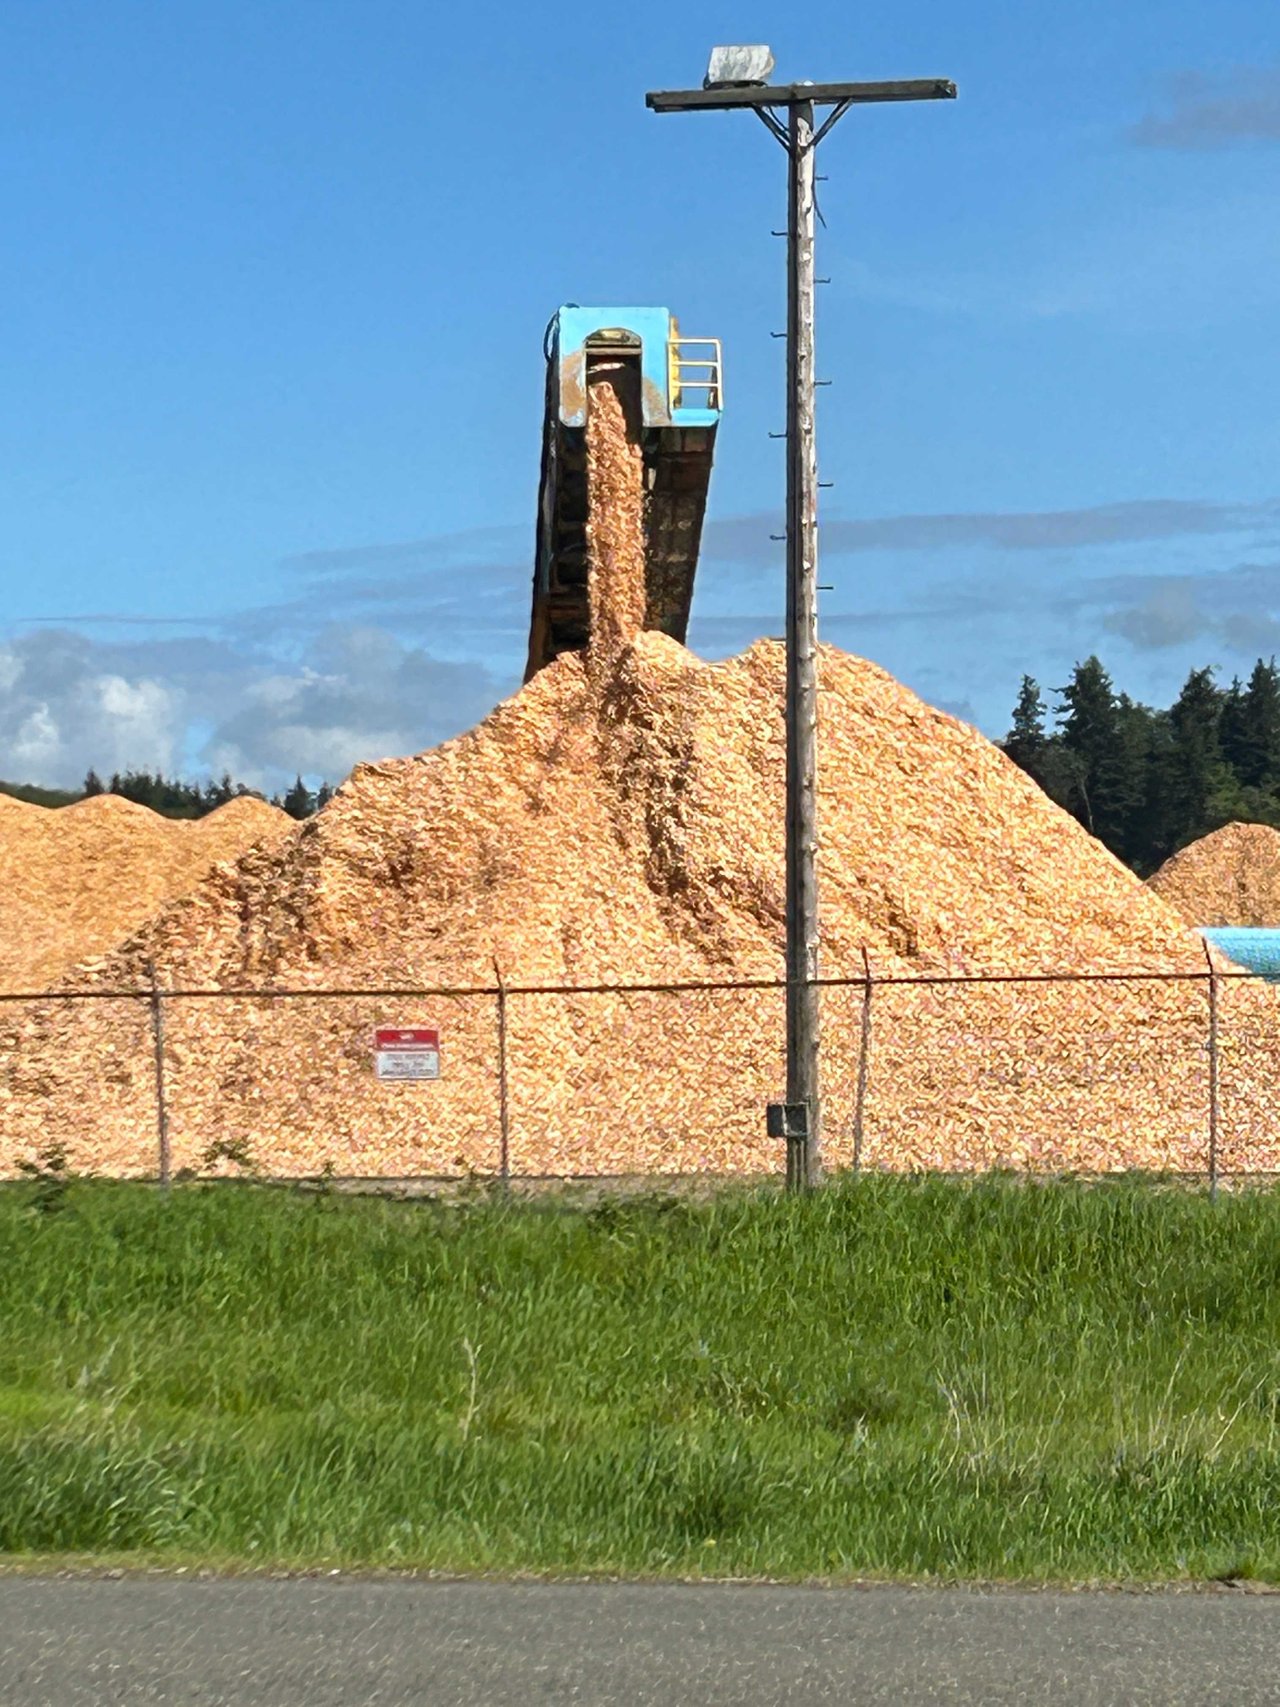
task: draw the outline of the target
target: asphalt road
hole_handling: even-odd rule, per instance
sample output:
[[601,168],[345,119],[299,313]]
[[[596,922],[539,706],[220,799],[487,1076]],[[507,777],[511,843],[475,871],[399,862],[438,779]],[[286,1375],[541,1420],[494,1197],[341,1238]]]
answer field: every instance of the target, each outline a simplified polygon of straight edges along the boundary
[[358,1580],[192,1580],[148,1577],[117,1580],[0,1578],[0,1702],[5,1707],[105,1707],[159,1703],[198,1707],[398,1707],[502,1707],[564,1702],[593,1707],[716,1707],[827,1704],[1052,1704],[1056,1707],[1275,1707],[1280,1701],[1280,1596],[1221,1593],[1070,1593],[1015,1591],[458,1583]]

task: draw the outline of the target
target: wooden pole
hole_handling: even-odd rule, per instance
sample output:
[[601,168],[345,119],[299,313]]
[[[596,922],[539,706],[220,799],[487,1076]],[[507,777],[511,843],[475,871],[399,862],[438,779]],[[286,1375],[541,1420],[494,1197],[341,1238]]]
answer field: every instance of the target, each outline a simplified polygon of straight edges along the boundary
[[494,964],[497,986],[497,1037],[499,1060],[500,1182],[504,1192],[509,1189],[510,1173],[509,1105],[507,1006],[507,992],[500,966],[495,958]]
[[160,1187],[167,1191],[170,1184],[171,1167],[170,1144],[165,1075],[164,1018],[162,996],[154,963],[150,960],[146,963],[150,989],[150,1008],[152,1024],[154,1057],[159,1154],[158,1165]]
[[1220,1099],[1219,1026],[1219,981],[1207,940],[1203,944],[1208,967],[1209,991],[1209,1032],[1208,1045],[1209,1067],[1209,1153],[1208,1157],[1209,1191],[1211,1201],[1216,1202],[1218,1185],[1219,1106]]
[[820,1009],[817,983],[819,942],[816,858],[817,656],[816,574],[817,566],[817,472],[814,388],[815,175],[814,108],[803,100],[790,105],[788,129],[789,192],[788,201],[786,681],[786,883],[787,1101],[807,1110],[806,1134],[788,1147],[788,1186],[801,1192],[815,1185],[821,1177]]
[[868,1084],[871,1037],[873,981],[868,951],[864,945],[862,952],[864,967],[864,977],[854,1122],[852,1167],[855,1173],[860,1172],[863,1147],[866,1097]]

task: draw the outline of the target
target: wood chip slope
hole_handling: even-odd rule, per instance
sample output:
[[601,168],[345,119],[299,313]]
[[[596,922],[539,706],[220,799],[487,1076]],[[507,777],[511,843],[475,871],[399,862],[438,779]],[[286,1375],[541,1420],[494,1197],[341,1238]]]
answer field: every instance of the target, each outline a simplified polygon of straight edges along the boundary
[[1201,926],[1280,927],[1280,830],[1256,823],[1233,822],[1194,842],[1171,857],[1149,880],[1151,888],[1192,924]]
[[46,987],[75,963],[112,949],[170,898],[190,891],[214,863],[236,857],[257,842],[276,843],[293,830],[293,821],[276,807],[252,797],[237,798],[198,821],[171,820],[117,796],[99,795],[56,810],[0,795],[0,990],[31,990]]
[[[642,634],[594,684],[579,655],[562,657],[469,734],[416,758],[360,767],[326,810],[284,841],[214,869],[191,895],[168,905],[115,954],[72,981],[87,988],[136,983],[153,955],[169,984],[200,988],[274,984],[302,988],[491,984],[496,961],[511,984],[778,977],[783,934],[781,648],[763,641],[727,663],[704,665],[663,635]],[[864,946],[878,974],[1202,969],[1195,933],[973,730],[928,707],[873,665],[826,648],[821,655],[824,969],[858,976]],[[1200,1166],[1207,1104],[1202,986],[1135,983],[877,990],[864,1159],[891,1166]],[[488,997],[385,1001],[320,997],[288,1002],[183,1000],[168,1004],[169,1085],[176,1163],[192,1165],[213,1139],[242,1138],[272,1171],[404,1175],[494,1166],[498,1139],[496,1012]],[[518,996],[509,1000],[511,1159],[520,1172],[774,1167],[778,1159],[762,1132],[762,1103],[780,1090],[782,1002],[774,992],[714,995]],[[146,1010],[139,1004],[52,1002],[11,1013],[1,1045],[0,1117],[13,1146],[59,1133],[86,1165],[119,1173],[154,1171],[153,1073]],[[861,1003],[855,988],[825,998],[829,1150],[849,1159]],[[444,1076],[434,1087],[376,1085],[369,1036],[376,1023],[434,1023],[443,1028]],[[1269,1161],[1261,1042],[1226,1062],[1223,1090],[1251,1166]],[[1227,991],[1227,1023],[1242,1037],[1280,1042],[1273,997],[1250,986]]]

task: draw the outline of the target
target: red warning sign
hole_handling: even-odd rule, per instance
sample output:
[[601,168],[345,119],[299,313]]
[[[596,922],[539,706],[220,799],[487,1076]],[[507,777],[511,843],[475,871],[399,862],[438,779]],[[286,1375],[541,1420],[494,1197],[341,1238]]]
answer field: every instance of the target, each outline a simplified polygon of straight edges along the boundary
[[412,1027],[378,1027],[375,1032],[375,1071],[379,1081],[427,1081],[440,1077],[440,1040],[438,1028]]

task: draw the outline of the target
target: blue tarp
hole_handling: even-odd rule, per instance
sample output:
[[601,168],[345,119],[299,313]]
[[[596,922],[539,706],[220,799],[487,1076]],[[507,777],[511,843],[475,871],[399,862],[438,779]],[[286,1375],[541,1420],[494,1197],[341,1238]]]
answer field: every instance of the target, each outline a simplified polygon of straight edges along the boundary
[[1272,982],[1280,983],[1280,929],[1269,928],[1221,927],[1202,927],[1202,935],[1217,949],[1238,965]]

